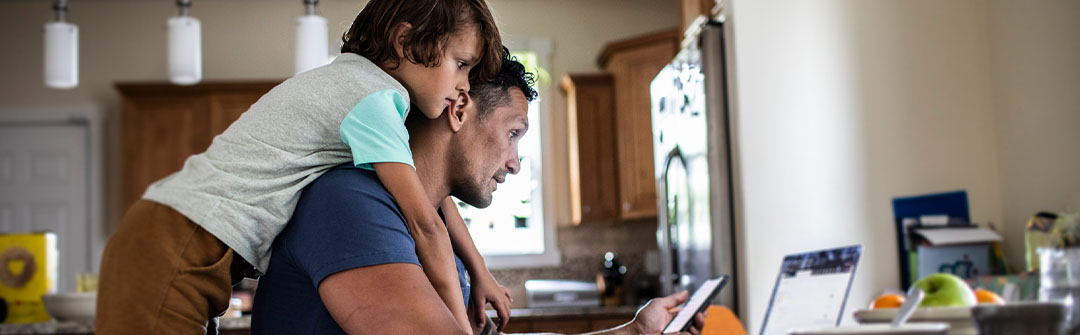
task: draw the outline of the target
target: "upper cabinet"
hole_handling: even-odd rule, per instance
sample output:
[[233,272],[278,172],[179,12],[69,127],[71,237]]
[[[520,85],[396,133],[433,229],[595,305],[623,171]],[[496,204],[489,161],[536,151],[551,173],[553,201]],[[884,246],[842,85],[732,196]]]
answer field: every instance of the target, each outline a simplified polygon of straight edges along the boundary
[[680,16],[681,26],[680,32],[685,32],[689,26],[698,16],[702,15],[711,16],[712,11],[714,8],[722,0],[679,0],[680,10]]
[[618,175],[616,168],[615,143],[613,77],[609,73],[598,74],[568,75],[563,78],[562,87],[567,96],[569,147],[571,197],[571,214],[573,223],[611,221],[619,217],[617,192],[616,188]]
[[678,49],[680,35],[676,28],[614,42],[605,46],[598,60],[599,65],[607,71],[602,74],[571,74],[564,77],[562,87],[568,98],[568,112],[570,140],[572,218],[574,223],[633,220],[655,218],[657,213],[656,182],[653,165],[650,83],[663,67],[673,59]]
[[140,198],[150,184],[180,169],[188,156],[206,151],[215,136],[221,133],[256,101],[279,82],[207,83],[190,86],[178,86],[162,83],[124,83],[115,85],[122,95],[123,171],[123,208],[127,208],[136,200]]

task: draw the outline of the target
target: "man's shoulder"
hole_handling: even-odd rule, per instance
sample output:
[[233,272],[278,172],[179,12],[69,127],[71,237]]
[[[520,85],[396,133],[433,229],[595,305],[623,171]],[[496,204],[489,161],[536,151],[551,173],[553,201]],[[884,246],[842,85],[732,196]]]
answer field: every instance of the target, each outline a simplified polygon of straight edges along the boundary
[[319,220],[320,224],[330,224],[344,220],[367,220],[371,219],[390,220],[403,217],[388,189],[383,187],[374,171],[366,170],[348,163],[333,167],[302,190],[293,219],[312,220]]
[[[333,168],[308,186],[302,193],[292,219],[278,239],[281,244],[275,243],[275,255],[281,250],[317,284],[328,275],[346,269],[390,262],[418,263],[415,253],[415,243],[408,231],[404,217],[399,211],[393,198],[382,185],[373,171],[352,167],[347,164]],[[273,259],[270,271],[274,271]]]

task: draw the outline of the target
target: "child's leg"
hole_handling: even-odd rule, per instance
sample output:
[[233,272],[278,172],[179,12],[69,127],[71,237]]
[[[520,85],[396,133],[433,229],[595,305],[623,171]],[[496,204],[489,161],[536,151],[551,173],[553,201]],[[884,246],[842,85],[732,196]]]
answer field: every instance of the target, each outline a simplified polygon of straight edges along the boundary
[[[234,256],[232,250],[214,236],[169,207],[146,200],[139,200],[129,209],[114,235],[108,241],[102,259],[95,328],[96,334],[206,334],[208,320],[222,313],[227,309],[233,283],[243,278],[231,274]],[[216,329],[211,329],[209,333],[216,333]]]

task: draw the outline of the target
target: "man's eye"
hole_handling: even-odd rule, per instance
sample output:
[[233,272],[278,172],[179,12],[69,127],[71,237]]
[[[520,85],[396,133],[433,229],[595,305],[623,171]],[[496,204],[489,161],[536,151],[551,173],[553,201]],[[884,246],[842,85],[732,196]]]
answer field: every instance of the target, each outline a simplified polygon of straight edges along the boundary
[[458,61],[457,66],[458,64],[459,69],[464,69],[467,65],[468,64],[464,61]]
[[518,132],[516,131],[511,131],[509,135],[509,138],[512,139],[516,138],[518,134]]

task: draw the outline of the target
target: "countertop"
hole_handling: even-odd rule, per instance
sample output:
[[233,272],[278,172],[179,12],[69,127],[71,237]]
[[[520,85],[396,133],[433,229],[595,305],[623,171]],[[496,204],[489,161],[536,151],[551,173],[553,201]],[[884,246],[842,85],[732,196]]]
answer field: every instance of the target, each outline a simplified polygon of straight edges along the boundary
[[49,322],[20,324],[0,324],[0,335],[19,334],[92,334],[92,325],[76,322],[69,321],[59,322],[54,320]]
[[[640,306],[621,306],[617,307],[558,307],[536,308],[511,309],[511,319],[515,319],[519,318],[526,319],[577,317],[581,318],[586,317],[605,317],[620,316],[633,317]],[[496,317],[496,312],[493,310],[487,310],[488,317]]]
[[[621,317],[632,318],[638,308],[637,306],[624,306],[620,307],[560,307],[511,309],[511,319],[532,320],[573,318],[578,319],[612,317]],[[19,334],[84,334],[88,335],[93,333],[93,325],[68,321],[55,321],[26,324],[0,324],[0,335]],[[224,333],[233,333],[237,330],[244,334],[250,327],[250,315],[236,318],[221,318],[219,329]],[[487,310],[489,317],[496,317],[496,312],[492,310]]]

